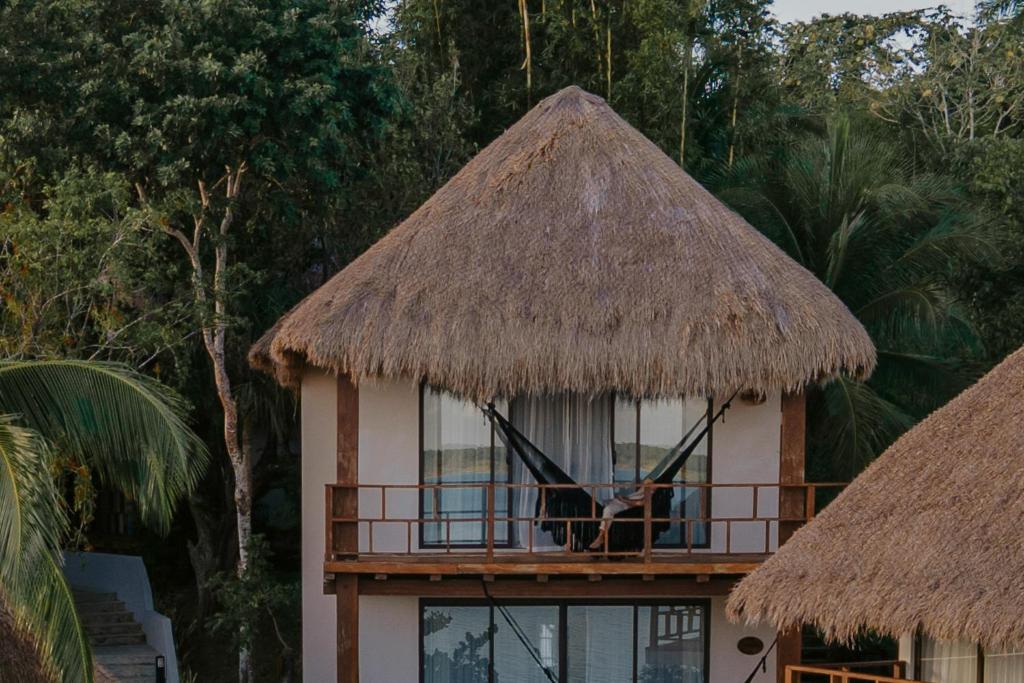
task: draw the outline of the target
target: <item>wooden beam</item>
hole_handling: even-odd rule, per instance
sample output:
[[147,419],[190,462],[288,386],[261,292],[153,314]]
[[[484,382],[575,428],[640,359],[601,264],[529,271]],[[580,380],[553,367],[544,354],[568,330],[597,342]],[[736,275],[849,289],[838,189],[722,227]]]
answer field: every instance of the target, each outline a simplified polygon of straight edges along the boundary
[[[805,394],[801,392],[783,394],[782,409],[779,484],[802,484],[805,480],[805,437],[806,427]],[[794,519],[804,516],[805,506],[805,491],[798,488],[781,488],[779,504],[780,517]],[[801,525],[799,521],[779,523],[779,544],[785,543]]]
[[[571,597],[648,598],[706,597],[727,595],[735,584],[734,579],[720,579],[701,584],[691,579],[662,578],[656,581],[644,581],[640,579],[607,578],[597,584],[584,579],[552,579],[544,584],[527,578],[499,579],[487,585],[488,593],[495,597],[508,598],[567,598]],[[480,579],[452,578],[439,583],[413,578],[392,578],[385,582],[376,581],[369,577],[359,577],[359,591],[362,595],[469,598],[485,598]]]
[[591,575],[640,577],[646,574],[657,575],[686,575],[737,576],[749,573],[761,565],[761,561],[735,562],[658,562],[648,563],[602,562],[529,562],[515,561],[505,562],[467,559],[463,561],[439,561],[435,559],[397,560],[377,559],[364,555],[359,561],[334,561],[325,563],[325,571],[340,574],[379,574],[415,576],[420,575],[453,576],[465,575],[528,576],[534,580],[537,574],[587,576]]
[[785,683],[785,669],[787,665],[797,665],[801,663],[802,638],[801,629],[798,627],[785,632],[779,632],[778,638],[776,662],[777,676],[777,683]]
[[[354,683],[359,681],[359,577],[348,575],[338,575],[335,582],[337,625],[337,683]],[[358,424],[359,402],[358,390],[348,375],[339,375],[337,383],[337,455],[336,468],[337,484],[358,484]],[[354,523],[332,523],[332,546],[329,551],[335,556],[358,555],[358,525]],[[358,489],[333,489],[332,511],[335,517],[358,518]]]
[[355,576],[339,576],[336,580],[337,630],[337,683],[359,682],[359,578]]

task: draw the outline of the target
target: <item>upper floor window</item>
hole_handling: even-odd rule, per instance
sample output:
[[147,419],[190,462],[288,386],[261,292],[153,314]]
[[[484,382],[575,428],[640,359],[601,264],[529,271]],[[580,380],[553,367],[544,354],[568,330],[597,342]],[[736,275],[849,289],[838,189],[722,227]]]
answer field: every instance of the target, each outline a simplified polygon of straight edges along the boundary
[[[626,494],[636,489],[640,482],[659,465],[672,448],[676,446],[687,432],[705,417],[710,418],[712,407],[711,402],[703,399],[680,399],[663,400],[634,400],[616,399],[614,405],[613,438],[614,482],[621,485],[618,492]],[[671,518],[675,520],[670,529],[659,537],[658,546],[701,545],[706,544],[706,529],[704,524],[690,524],[689,530],[680,522],[684,519],[706,518],[709,505],[706,489],[679,487],[672,490]],[[703,438],[674,479],[675,483],[708,483],[710,469],[711,431]]]
[[[496,406],[522,433],[568,475],[603,503],[618,493],[631,493],[710,409],[709,402],[701,399],[647,400],[625,400],[608,393],[596,396],[565,393],[539,396],[521,396]],[[528,470],[506,450],[477,405],[424,384],[422,391],[422,440],[421,483],[445,486],[425,489],[421,496],[422,545],[484,545],[487,541],[487,483],[495,483],[495,511],[498,518],[532,519],[536,513],[537,489],[504,486],[500,484],[536,484]],[[671,516],[676,521],[657,541],[661,546],[700,545],[706,543],[706,525],[681,521],[707,516],[708,497],[703,489],[681,487],[673,490]],[[549,537],[528,521],[496,522],[494,544],[541,547],[551,544]],[[704,437],[675,478],[676,482],[707,483],[710,469],[710,437]]]
[[[491,426],[476,405],[424,384],[421,395],[422,445],[421,480],[423,484],[445,486],[422,491],[420,516],[426,522],[422,525],[421,538],[423,545],[481,545],[486,543],[487,487],[480,484],[509,482],[509,464],[507,450],[495,437]],[[495,509],[500,517],[508,514],[508,489],[500,486],[495,489]],[[495,544],[508,543],[507,524],[495,526]],[[504,411],[505,405],[497,405],[499,411]]]

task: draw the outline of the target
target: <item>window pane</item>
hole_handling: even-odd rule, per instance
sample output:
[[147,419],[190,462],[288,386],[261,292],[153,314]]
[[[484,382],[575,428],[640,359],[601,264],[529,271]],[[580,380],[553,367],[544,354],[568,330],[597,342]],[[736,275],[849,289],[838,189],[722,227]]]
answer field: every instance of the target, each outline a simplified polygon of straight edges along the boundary
[[[640,405],[640,430],[641,478],[654,471],[691,428],[705,417],[708,402],[701,399],[674,399],[670,400],[644,401]],[[707,492],[700,488],[680,488],[673,489],[670,517],[675,520],[701,517],[701,497]],[[706,483],[708,468],[707,437],[700,442],[681,470],[674,478],[675,482]],[[682,523],[675,522],[657,540],[659,545],[680,545],[687,541],[687,531]],[[704,543],[707,537],[704,524],[692,524],[689,533],[694,544],[699,545]]]
[[[547,606],[508,606],[505,610],[513,622],[517,624],[525,638],[526,645],[520,640],[499,610],[495,610],[494,616],[495,624],[494,633],[495,683],[549,683],[550,679],[540,667],[545,666],[558,680],[559,650],[559,608],[553,605]],[[528,646],[532,648],[540,663],[526,650]]]
[[489,678],[490,626],[490,608],[485,606],[423,606],[423,683],[487,683]]
[[637,476],[637,445],[638,441],[637,424],[637,402],[632,400],[624,400],[616,397],[614,408],[614,441],[613,445],[614,453],[614,482],[628,484],[615,490],[617,494],[627,495],[635,491],[635,485],[638,481]]
[[633,628],[634,608],[630,606],[569,606],[567,612],[567,631],[568,683],[620,683],[632,681],[633,673],[633,647],[634,637]]
[[703,683],[705,663],[704,622],[705,617],[704,608],[698,605],[657,605],[638,607],[638,620],[637,683]]
[[975,683],[977,668],[977,646],[971,643],[940,641],[923,638],[921,656],[922,672],[917,678],[934,683]]
[[1019,683],[1024,680],[1024,648],[1020,647],[998,652],[986,652],[985,656],[984,677],[984,683]]
[[[423,484],[470,484],[464,487],[425,490],[423,494],[423,519],[438,521],[424,524],[423,537],[425,543],[480,544],[486,541],[486,485],[492,478],[491,426],[475,404],[426,386],[423,395]],[[507,529],[496,530],[496,541],[501,542],[507,534]],[[494,474],[507,481],[507,468],[503,467]]]

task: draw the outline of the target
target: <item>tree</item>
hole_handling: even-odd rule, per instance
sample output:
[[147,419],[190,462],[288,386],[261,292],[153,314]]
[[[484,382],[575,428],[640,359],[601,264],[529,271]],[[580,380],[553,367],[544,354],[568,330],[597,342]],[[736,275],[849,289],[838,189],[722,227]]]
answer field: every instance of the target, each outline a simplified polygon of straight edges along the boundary
[[53,478],[62,458],[71,459],[78,467],[95,471],[99,479],[137,503],[143,519],[157,530],[167,531],[175,504],[193,489],[206,463],[206,449],[184,422],[185,407],[179,398],[155,381],[119,365],[76,361],[0,361],[0,597],[13,612],[17,623],[34,635],[44,662],[63,682],[92,681],[92,666],[88,641],[77,617],[71,592],[61,571],[61,551],[69,526],[61,484]]
[[957,265],[995,256],[999,233],[987,216],[969,206],[948,178],[914,172],[910,161],[868,124],[837,116],[830,119],[824,132],[808,135],[779,161],[762,157],[746,158],[714,181],[720,196],[829,287],[863,323],[878,348],[878,367],[870,381],[860,382],[844,377],[811,392],[808,410],[812,452],[830,459],[834,471],[850,477],[908,427],[963,388],[973,376],[964,361],[978,357],[977,339],[950,285]]
[[[0,55],[0,76],[9,87],[0,110],[11,117],[0,128],[16,159],[32,158],[52,175],[67,164],[87,162],[123,175],[135,192],[133,217],[143,228],[167,237],[177,250],[163,255],[184,262],[192,298],[190,322],[207,356],[222,417],[222,444],[233,474],[239,574],[245,573],[252,521],[252,462],[236,389],[247,370],[244,362],[245,328],[243,313],[264,275],[258,267],[270,262],[283,271],[294,262],[303,276],[310,270],[311,252],[326,251],[330,240],[348,228],[338,215],[346,206],[348,191],[364,172],[363,159],[389,117],[395,100],[384,69],[375,62],[364,25],[377,3],[339,3],[328,0],[217,0],[201,3],[184,0],[162,0],[142,6],[130,1],[69,3],[21,2],[0,10],[4,26],[18,27],[10,41],[27,49]],[[243,647],[239,665],[240,681],[249,678],[249,656]],[[56,80],[43,86],[38,79],[41,73]],[[39,31],[32,41],[22,36]]]

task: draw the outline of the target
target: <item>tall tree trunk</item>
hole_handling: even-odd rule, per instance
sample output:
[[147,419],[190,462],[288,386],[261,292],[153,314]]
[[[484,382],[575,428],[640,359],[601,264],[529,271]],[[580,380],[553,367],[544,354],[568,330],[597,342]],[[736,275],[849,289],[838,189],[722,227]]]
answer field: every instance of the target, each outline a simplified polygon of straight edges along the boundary
[[[233,473],[238,551],[237,576],[242,577],[248,568],[248,557],[252,528],[252,480],[251,463],[240,442],[238,403],[234,395],[226,358],[227,305],[224,287],[229,255],[227,237],[235,218],[235,205],[240,195],[242,178],[248,169],[244,161],[233,168],[228,167],[225,174],[213,187],[224,186],[225,207],[215,235],[212,292],[208,295],[201,247],[208,230],[206,222],[212,199],[203,180],[197,182],[200,201],[200,212],[193,217],[193,234],[191,240],[180,230],[168,224],[162,224],[162,229],[179,242],[188,257],[192,270],[195,301],[203,316],[209,315],[212,303],[212,319],[202,321],[201,334],[204,346],[212,365],[215,386],[223,414],[223,440]],[[239,652],[239,683],[248,683],[251,679],[251,661],[250,644],[243,643]],[[145,202],[145,192],[137,185],[140,198]]]

